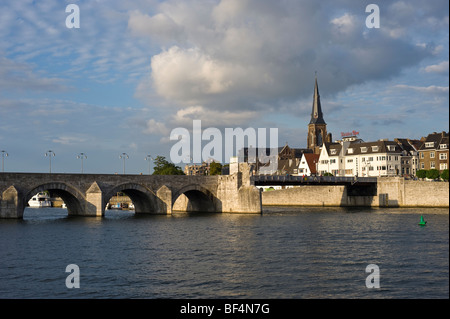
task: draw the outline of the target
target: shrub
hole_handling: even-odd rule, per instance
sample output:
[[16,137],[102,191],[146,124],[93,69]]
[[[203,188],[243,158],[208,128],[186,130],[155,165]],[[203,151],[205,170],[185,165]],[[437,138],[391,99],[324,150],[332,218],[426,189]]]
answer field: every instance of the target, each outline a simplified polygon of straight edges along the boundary
[[427,171],[426,176],[429,179],[434,179],[432,180],[439,178],[440,174],[438,170],[434,169],[431,169]]
[[449,179],[449,171],[450,170],[446,169],[441,173],[441,178],[446,181],[450,180]]
[[426,178],[427,172],[426,170],[419,170],[416,172],[416,176],[421,179]]

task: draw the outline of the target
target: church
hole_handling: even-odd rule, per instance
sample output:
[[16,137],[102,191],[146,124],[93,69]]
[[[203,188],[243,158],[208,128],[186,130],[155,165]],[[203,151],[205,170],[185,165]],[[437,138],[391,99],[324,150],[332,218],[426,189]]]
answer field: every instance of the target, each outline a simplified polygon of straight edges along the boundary
[[315,154],[320,154],[320,149],[324,143],[331,143],[332,139],[331,133],[327,134],[326,123],[324,120],[321,106],[320,97],[317,79],[316,75],[315,82],[314,91],[313,102],[312,106],[311,119],[308,125],[307,148],[311,150]]

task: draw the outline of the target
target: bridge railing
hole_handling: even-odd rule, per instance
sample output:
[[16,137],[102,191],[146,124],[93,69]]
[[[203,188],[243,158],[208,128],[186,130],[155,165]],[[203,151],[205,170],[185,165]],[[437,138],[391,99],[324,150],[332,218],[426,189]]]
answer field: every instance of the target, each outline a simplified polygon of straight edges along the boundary
[[333,183],[339,184],[342,183],[348,183],[352,184],[359,183],[377,183],[377,177],[356,177],[326,176],[304,176],[282,175],[255,175],[250,177],[253,184],[257,184],[262,183],[267,184],[271,183],[276,184],[287,184],[291,183],[295,184],[306,183],[324,183],[328,184]]

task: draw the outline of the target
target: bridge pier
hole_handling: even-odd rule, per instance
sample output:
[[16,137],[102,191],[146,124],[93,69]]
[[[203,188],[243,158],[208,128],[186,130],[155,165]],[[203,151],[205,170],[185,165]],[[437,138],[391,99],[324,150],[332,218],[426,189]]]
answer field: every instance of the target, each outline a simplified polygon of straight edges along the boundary
[[0,218],[23,218],[23,213],[24,207],[22,201],[20,200],[21,194],[14,186],[10,186],[7,190],[4,191],[0,200]]
[[95,181],[87,191],[86,194],[85,207],[84,211],[78,213],[77,215],[82,215],[86,216],[99,217],[104,216],[106,204],[104,206],[103,193],[98,184]]
[[67,206],[69,215],[100,217],[104,216],[106,207],[110,199],[118,193],[123,192],[131,199],[135,207],[135,214],[141,214],[146,213],[168,215],[172,214],[176,199],[181,196],[186,200],[186,208],[190,211],[221,212],[230,213],[262,213],[261,192],[256,187],[250,184],[249,166],[245,163],[240,165],[239,173],[229,176],[164,176],[142,175],[90,174],[0,173],[0,218],[23,218],[24,210],[32,196],[39,192],[48,191],[61,198]]

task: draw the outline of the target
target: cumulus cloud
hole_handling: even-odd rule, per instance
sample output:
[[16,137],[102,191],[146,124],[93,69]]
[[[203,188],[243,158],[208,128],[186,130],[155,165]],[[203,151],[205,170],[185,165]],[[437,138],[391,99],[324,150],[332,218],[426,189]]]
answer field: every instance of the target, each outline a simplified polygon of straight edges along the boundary
[[[148,37],[160,41],[161,51],[152,56],[150,73],[141,83],[136,94],[145,100],[145,92],[154,89],[159,96],[171,102],[174,107],[182,110],[197,105],[209,110],[241,113],[243,110],[264,112],[311,96],[315,70],[318,74],[323,94],[335,94],[343,91],[352,85],[390,78],[399,74],[403,69],[416,64],[431,53],[430,46],[421,47],[410,38],[393,37],[392,32],[397,28],[408,27],[408,23],[402,26],[395,23],[395,18],[386,24],[385,30],[368,30],[365,25],[366,14],[363,5],[349,1],[325,2],[289,0],[285,1],[249,0],[194,1],[168,1],[161,4],[154,14],[136,11],[129,14],[128,26],[135,35]],[[396,6],[386,7],[391,11],[385,15],[395,16]]]

